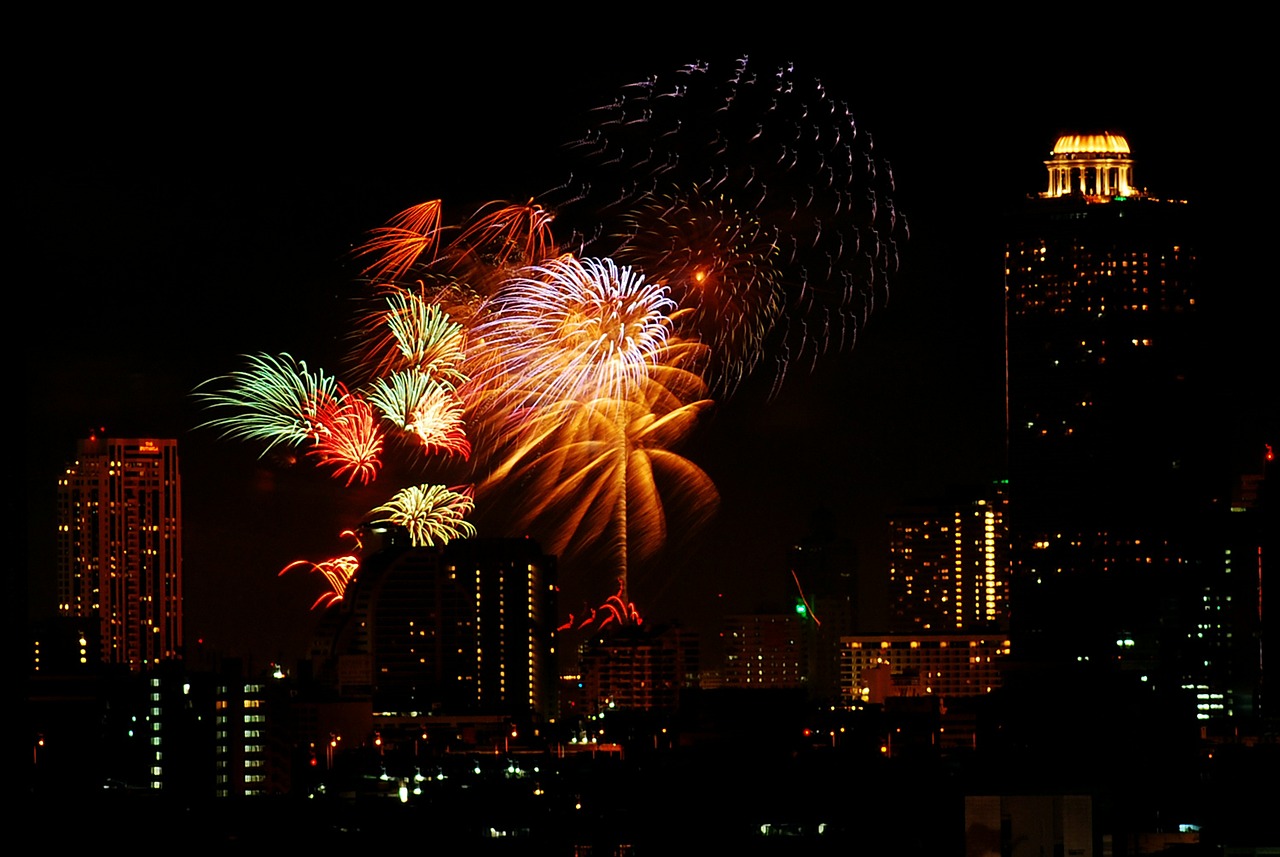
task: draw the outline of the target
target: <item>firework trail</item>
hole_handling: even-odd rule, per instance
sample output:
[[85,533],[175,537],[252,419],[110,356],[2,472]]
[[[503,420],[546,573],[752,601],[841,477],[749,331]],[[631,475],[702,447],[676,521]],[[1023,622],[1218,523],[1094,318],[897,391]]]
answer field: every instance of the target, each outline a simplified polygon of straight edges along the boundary
[[887,299],[889,278],[897,271],[897,243],[907,236],[906,224],[892,206],[893,180],[889,163],[877,155],[870,135],[858,128],[846,104],[831,100],[820,81],[797,72],[791,64],[768,66],[743,58],[728,64],[697,63],[623,87],[615,100],[592,111],[593,124],[566,148],[576,176],[563,186],[559,216],[575,226],[574,244],[638,267],[670,288],[674,301],[693,310],[691,331],[713,349],[712,389],[729,393],[751,370],[774,361],[777,383],[794,362],[809,368],[821,352],[850,348],[877,303]]
[[319,607],[330,607],[343,599],[347,588],[359,569],[359,558],[354,554],[362,548],[358,534],[348,529],[341,534],[353,538],[356,543],[354,553],[336,557],[316,563],[308,560],[298,560],[290,564],[280,571],[278,577],[296,568],[306,568],[310,571],[319,572],[325,579],[329,587],[329,591],[322,593],[311,606],[313,610]]

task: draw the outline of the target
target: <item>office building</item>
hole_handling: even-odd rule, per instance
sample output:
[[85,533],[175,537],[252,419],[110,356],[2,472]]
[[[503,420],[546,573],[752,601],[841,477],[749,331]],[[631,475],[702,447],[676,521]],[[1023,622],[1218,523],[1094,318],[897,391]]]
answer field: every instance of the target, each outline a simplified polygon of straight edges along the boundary
[[58,608],[61,616],[96,620],[101,661],[138,671],[181,657],[183,638],[182,531],[180,480],[176,440],[100,438],[95,436],[78,442],[76,458],[68,464],[58,483]]
[[[1047,162],[1048,190],[1026,201],[1008,226],[1005,263],[1009,509],[1017,576],[1015,602],[1016,645],[1025,654],[1063,659],[1110,660],[1148,675],[1160,665],[1172,669],[1171,644],[1188,618],[1180,614],[1206,547],[1204,517],[1213,493],[1204,451],[1213,447],[1212,424],[1203,405],[1203,361],[1198,361],[1199,303],[1192,209],[1183,201],[1158,198],[1135,185],[1132,153],[1124,136],[1107,134],[1060,136]],[[1163,678],[1176,682],[1175,668]]]

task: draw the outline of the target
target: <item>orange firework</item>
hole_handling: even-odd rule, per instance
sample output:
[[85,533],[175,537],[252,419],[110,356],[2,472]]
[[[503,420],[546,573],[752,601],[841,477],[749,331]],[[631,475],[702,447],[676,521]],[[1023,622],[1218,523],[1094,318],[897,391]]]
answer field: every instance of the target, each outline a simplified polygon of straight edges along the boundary
[[432,200],[414,206],[396,215],[385,226],[372,231],[370,239],[356,251],[356,257],[373,256],[373,260],[363,270],[363,275],[378,279],[400,280],[425,258],[428,263],[434,260],[440,242],[441,220],[441,200]]
[[458,248],[481,257],[486,264],[497,268],[520,267],[536,264],[559,255],[556,242],[551,232],[552,214],[531,200],[524,205],[491,203],[489,207],[500,206],[489,212],[476,215],[451,246],[451,254]]
[[706,388],[696,374],[678,366],[677,354],[694,349],[673,342],[671,362],[657,366],[632,390],[630,399],[567,400],[538,409],[520,431],[509,435],[503,458],[480,489],[482,496],[518,484],[522,500],[516,524],[520,529],[543,523],[545,544],[552,553],[583,553],[592,545],[605,544],[625,600],[629,565],[652,554],[667,539],[667,505],[677,503],[683,523],[693,527],[706,519],[719,501],[713,481],[695,464],[671,450],[687,436],[711,401],[699,397]]

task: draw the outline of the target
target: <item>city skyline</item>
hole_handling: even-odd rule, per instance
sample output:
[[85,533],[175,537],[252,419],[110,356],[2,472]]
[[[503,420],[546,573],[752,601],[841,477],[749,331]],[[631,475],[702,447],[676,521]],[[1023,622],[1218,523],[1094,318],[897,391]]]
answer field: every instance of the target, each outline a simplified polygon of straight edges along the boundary
[[[516,126],[476,80],[461,81],[446,105],[461,109],[469,97],[492,111],[458,110],[462,129],[484,120],[483,151],[467,152],[468,142],[432,140],[438,155],[380,163],[369,141],[331,163],[333,152],[309,151],[307,170],[286,157],[307,135],[281,121],[246,176],[224,167],[186,172],[195,143],[180,144],[153,164],[121,145],[125,163],[85,163],[65,172],[40,173],[49,195],[37,208],[43,246],[58,247],[53,228],[70,197],[110,199],[120,216],[67,255],[69,265],[102,284],[75,291],[72,346],[32,367],[33,408],[74,438],[103,423],[112,435],[181,436],[195,529],[188,542],[190,637],[266,659],[296,655],[253,637],[264,617],[297,612],[295,633],[303,633],[314,592],[302,575],[277,580],[276,572],[298,557],[323,555],[350,517],[370,508],[357,493],[318,508],[299,505],[319,478],[256,461],[257,452],[193,431],[201,418],[188,393],[200,381],[231,370],[242,353],[289,352],[334,362],[353,291],[347,250],[406,203],[438,196],[461,211],[494,195],[457,178],[463,163],[502,174],[483,183],[537,194],[536,178],[510,182],[508,173],[540,169],[510,161],[555,147],[585,112],[647,65],[654,73],[697,58],[691,57],[636,59],[578,87],[572,98],[518,107],[552,113],[545,138],[512,147],[500,129]],[[1212,185],[1214,176],[1161,171],[1196,160],[1179,136],[1165,79],[1151,71],[1132,83],[1152,106],[1108,105],[1093,118],[1039,104],[1018,123],[982,129],[1003,113],[998,99],[954,106],[943,93],[922,94],[876,73],[861,79],[832,54],[794,57],[850,102],[850,109],[894,166],[897,205],[911,223],[912,238],[902,250],[905,270],[853,352],[821,365],[771,402],[750,388],[724,402],[687,453],[716,479],[723,499],[719,521],[690,545],[675,566],[637,581],[657,618],[753,609],[744,591],[783,589],[788,545],[805,537],[812,512],[832,508],[841,530],[864,542],[863,573],[882,574],[873,545],[886,539],[888,511],[911,498],[997,475],[1001,463],[998,360],[999,307],[999,257],[980,250],[999,247],[995,219],[1003,207],[1042,189],[1042,160],[1060,130],[1126,131],[1137,157],[1136,183],[1225,212],[1236,189]],[[42,460],[28,460],[28,533],[38,532]],[[94,329],[104,319],[127,331],[150,331],[155,341],[123,342]],[[1248,227],[1218,223],[1201,260],[1213,264],[1214,246]],[[1214,287],[1249,279],[1239,270],[1207,275]],[[962,84],[978,91],[1002,79],[974,73]],[[963,385],[946,375],[965,364],[981,368]],[[1257,400],[1245,419],[1275,420]],[[1238,323],[1261,334],[1263,322],[1241,315]],[[568,68],[548,68],[560,83],[573,79]],[[34,579],[42,550],[29,543]],[[312,164],[330,163],[336,172],[327,179]],[[168,301],[195,303],[188,317]],[[1209,104],[1199,103],[1204,122],[1215,117]]]

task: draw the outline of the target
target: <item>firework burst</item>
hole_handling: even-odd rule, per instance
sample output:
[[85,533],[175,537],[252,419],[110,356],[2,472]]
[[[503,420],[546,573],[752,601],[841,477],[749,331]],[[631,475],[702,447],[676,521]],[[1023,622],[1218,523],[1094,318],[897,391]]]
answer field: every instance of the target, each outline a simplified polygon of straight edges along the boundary
[[464,518],[474,510],[473,491],[469,488],[447,488],[443,485],[423,485],[406,487],[396,493],[388,502],[373,509],[369,514],[371,523],[387,523],[405,528],[414,547],[443,545],[454,539],[472,537],[476,528]]
[[764,356],[766,338],[784,316],[785,295],[776,261],[778,250],[774,234],[748,211],[739,211],[727,197],[703,196],[696,187],[692,193],[643,200],[624,217],[625,231],[617,252],[618,258],[643,270],[659,272],[677,303],[687,309],[678,327],[682,334],[708,345],[710,380],[718,391],[730,393]]
[[[697,336],[722,352],[715,354],[713,388],[729,391],[769,353],[776,361],[775,382],[796,362],[808,369],[822,352],[850,348],[877,302],[887,298],[889,280],[897,269],[897,243],[907,235],[906,222],[894,210],[891,166],[876,152],[871,136],[857,126],[846,104],[832,100],[821,81],[801,74],[790,64],[768,66],[742,58],[733,63],[697,63],[623,87],[613,100],[592,112],[593,124],[566,146],[574,178],[557,191],[565,198],[558,216],[575,227],[575,240],[590,251],[642,265],[648,275],[677,288],[692,256],[728,260],[706,306],[695,312]],[[676,291],[682,306],[688,306],[686,292]]]
[[511,435],[503,458],[479,490],[483,498],[518,484],[522,500],[515,524],[521,529],[539,524],[551,552],[573,555],[603,545],[609,565],[614,568],[620,590],[625,597],[630,565],[653,554],[667,540],[667,507],[675,503],[683,523],[696,528],[716,507],[719,496],[711,479],[695,464],[671,450],[688,436],[711,400],[696,397],[706,389],[697,375],[672,364],[662,364],[634,389],[630,399],[567,400],[539,410],[520,432]]
[[477,371],[477,387],[514,404],[515,411],[528,415],[566,401],[580,402],[602,399],[624,401],[645,381],[665,343],[675,305],[662,286],[646,282],[643,276],[627,267],[620,268],[611,260],[579,259],[567,255],[532,268],[507,283],[491,301],[484,319],[474,332],[490,362]]
[[304,361],[299,361],[286,354],[275,357],[265,354],[247,356],[248,368],[209,381],[197,388],[196,396],[210,408],[231,411],[227,415],[205,422],[201,427],[221,429],[223,437],[266,443],[263,456],[277,445],[300,446],[314,438],[320,412],[340,397],[337,380],[319,371],[311,372]]
[[380,468],[383,439],[382,433],[378,430],[371,405],[363,396],[350,393],[340,382],[336,387],[336,396],[322,402],[314,412],[311,436],[314,445],[307,454],[316,459],[317,466],[333,468],[335,478],[347,477],[347,487],[357,478],[365,485],[375,479]]
[[362,273],[373,279],[395,281],[403,277],[416,266],[434,261],[441,239],[442,209],[440,200],[431,200],[414,206],[393,217],[385,226],[373,231],[368,241],[356,251],[357,258],[371,257]]
[[418,437],[427,451],[469,457],[471,450],[464,428],[464,403],[451,386],[443,384],[416,370],[408,370],[374,382],[369,394],[370,401],[383,413],[385,418],[399,428]]
[[385,297],[383,305],[366,319],[363,338],[354,361],[359,372],[376,378],[391,372],[413,369],[440,383],[457,387],[467,379],[462,369],[464,350],[464,328],[440,305],[411,290],[391,287]]

